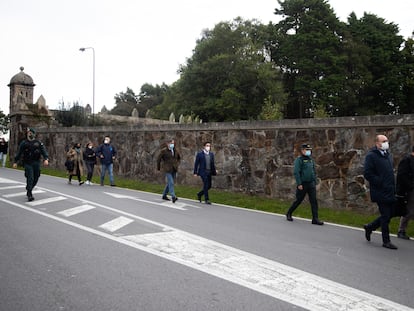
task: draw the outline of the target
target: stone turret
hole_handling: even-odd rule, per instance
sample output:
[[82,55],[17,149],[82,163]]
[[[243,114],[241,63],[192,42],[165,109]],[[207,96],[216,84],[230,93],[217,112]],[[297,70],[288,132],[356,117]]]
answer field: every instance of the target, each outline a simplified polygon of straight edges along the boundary
[[10,156],[13,157],[21,140],[25,138],[26,131],[27,127],[40,128],[50,127],[51,119],[52,117],[47,108],[45,98],[41,95],[35,104],[33,98],[35,84],[31,76],[24,72],[24,67],[20,67],[20,72],[13,76],[8,85],[10,89],[10,101],[9,105],[10,113],[10,137],[9,144]]
[[28,111],[30,106],[33,105],[33,93],[35,85],[32,78],[28,74],[24,73],[24,67],[20,67],[20,72],[12,77],[8,85],[10,89],[10,116],[14,115],[16,113],[23,111]]

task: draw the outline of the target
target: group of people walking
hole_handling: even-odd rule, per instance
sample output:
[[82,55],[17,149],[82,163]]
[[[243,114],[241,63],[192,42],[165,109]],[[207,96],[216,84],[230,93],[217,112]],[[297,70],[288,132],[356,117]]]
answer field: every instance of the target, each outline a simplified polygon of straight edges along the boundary
[[[92,175],[93,177],[94,168],[97,163],[97,158],[100,158],[101,166],[100,185],[103,186],[106,172],[108,172],[110,184],[111,186],[115,186],[113,172],[113,163],[117,154],[116,148],[111,143],[110,136],[105,136],[103,143],[96,148],[95,149],[92,142],[88,142],[83,150],[79,142],[76,143],[68,150],[66,155],[67,159],[65,163],[68,173],[68,183],[71,184],[73,176],[77,177],[80,186],[84,184],[91,185]],[[86,181],[81,180],[84,174],[84,167],[86,167],[87,173]]]
[[[397,177],[395,181],[392,155],[389,152],[389,143],[388,138],[384,135],[377,135],[375,139],[375,146],[370,149],[366,156],[364,166],[364,177],[369,183],[371,201],[377,203],[380,215],[370,223],[364,225],[365,237],[367,241],[371,241],[371,233],[381,227],[382,239],[382,246],[389,249],[397,249],[397,246],[390,242],[389,225],[391,218],[401,216],[398,233],[398,238],[407,240],[411,238],[405,233],[409,220],[414,218],[414,145],[412,148],[411,153],[403,157],[398,166]],[[318,205],[316,197],[316,173],[314,161],[311,156],[312,152],[312,147],[308,144],[302,144],[300,148],[300,155],[295,159],[294,166],[294,174],[296,182],[296,199],[287,211],[286,216],[286,221],[293,221],[292,214],[308,194],[312,215],[312,224],[319,225],[323,225],[323,222],[318,219]],[[403,198],[404,212],[402,216],[397,211],[400,207],[397,197]]]
[[[407,240],[411,238],[405,233],[409,220],[414,218],[414,145],[410,153],[403,157],[398,166],[397,176],[395,180],[392,157],[389,151],[389,142],[386,135],[377,135],[375,139],[375,146],[370,149],[366,156],[364,166],[364,177],[369,183],[371,201],[377,203],[380,216],[364,226],[366,240],[371,241],[371,233],[381,227],[383,247],[390,249],[398,249],[390,240],[389,225],[391,218],[396,216],[397,196],[405,198],[406,206],[406,212],[400,219],[398,238]],[[84,165],[86,166],[87,174],[86,184],[90,184],[97,158],[101,160],[101,168],[100,183],[103,187],[106,173],[108,171],[110,184],[114,187],[113,165],[117,152],[115,148],[111,143],[110,137],[106,136],[102,144],[95,148],[91,142],[87,143],[86,148],[82,151],[80,143],[76,143],[66,152],[67,160],[65,164],[68,170],[69,178],[68,182],[72,183],[72,177],[76,176],[80,186],[84,183],[82,179]],[[293,213],[302,202],[308,194],[312,215],[312,225],[323,225],[318,216],[318,204],[316,196],[316,185],[317,181],[315,165],[312,155],[312,147],[308,144],[301,144],[300,149],[300,154],[294,161],[294,175],[296,183],[296,198],[286,213],[286,221],[293,221]],[[12,166],[16,169],[18,161],[22,161],[25,170],[27,195],[29,202],[34,200],[32,191],[38,181],[40,174],[40,160],[43,156],[44,166],[48,166],[48,154],[42,142],[36,139],[36,130],[28,128],[26,138],[20,144]],[[162,170],[166,178],[166,185],[162,194],[162,199],[175,203],[178,199],[174,189],[174,185],[181,159],[181,155],[176,146],[175,140],[171,139],[162,148],[157,158],[157,169]],[[203,197],[206,204],[211,204],[209,193],[212,183],[212,176],[217,174],[214,154],[211,150],[211,142],[207,141],[203,144],[203,149],[196,154],[194,165],[193,174],[201,178],[203,187],[197,194],[198,201],[202,203]],[[3,158],[5,151],[1,149]],[[1,146],[4,141],[0,141]]]

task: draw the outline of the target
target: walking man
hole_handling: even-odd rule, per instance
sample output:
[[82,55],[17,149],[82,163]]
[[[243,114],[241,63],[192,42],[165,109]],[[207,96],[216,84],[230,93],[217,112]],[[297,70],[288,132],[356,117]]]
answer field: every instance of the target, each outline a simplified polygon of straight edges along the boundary
[[111,186],[115,186],[114,182],[113,171],[113,162],[116,156],[117,152],[115,148],[111,143],[111,140],[109,136],[105,136],[103,143],[99,146],[96,152],[97,156],[100,158],[101,162],[101,168],[100,185],[104,187],[104,180],[106,172],[107,171],[108,171],[110,183]]
[[398,249],[395,245],[391,243],[389,232],[389,223],[392,216],[393,206],[396,200],[395,198],[396,190],[392,156],[388,153],[389,147],[389,143],[388,138],[384,135],[377,135],[375,141],[375,145],[366,155],[364,167],[364,177],[369,182],[371,201],[377,203],[380,214],[380,216],[371,223],[364,225],[366,241],[371,241],[371,233],[380,227],[382,232],[383,247],[390,249]]
[[406,229],[408,225],[409,220],[414,218],[414,145],[412,148],[412,152],[404,157],[400,162],[398,166],[397,179],[397,194],[407,197],[407,214],[401,217],[399,227],[398,234],[398,238],[405,239],[407,240],[411,238],[406,234]]
[[311,205],[312,217],[312,224],[317,225],[323,225],[324,223],[318,219],[318,204],[316,196],[316,174],[315,165],[313,160],[311,156],[312,150],[311,146],[308,144],[302,144],[300,148],[300,155],[295,159],[294,164],[294,175],[296,182],[296,200],[292,204],[287,213],[286,216],[287,221],[293,221],[292,214],[296,209],[302,202],[307,194]]
[[173,204],[178,200],[174,190],[174,181],[176,177],[176,173],[177,173],[181,158],[179,153],[175,146],[175,142],[172,138],[167,144],[161,151],[157,159],[157,169],[163,171],[166,177],[167,183],[165,187],[162,195],[162,199],[169,200],[166,194],[170,193]]
[[211,147],[211,142],[205,142],[203,150],[197,153],[194,166],[194,176],[198,176],[202,179],[203,185],[203,189],[197,193],[197,197],[200,203],[202,201],[202,197],[204,194],[205,204],[211,204],[208,191],[211,187],[212,181],[212,176],[215,176],[217,173],[215,165],[215,161],[214,154],[210,151]]
[[34,129],[28,127],[27,132],[27,139],[23,140],[20,144],[16,155],[14,159],[13,168],[17,168],[17,163],[21,158],[25,170],[26,186],[28,201],[33,201],[34,199],[32,192],[33,189],[36,185],[40,176],[40,161],[41,155],[44,160],[43,165],[48,167],[48,154],[45,147],[42,142],[35,138],[36,133]]

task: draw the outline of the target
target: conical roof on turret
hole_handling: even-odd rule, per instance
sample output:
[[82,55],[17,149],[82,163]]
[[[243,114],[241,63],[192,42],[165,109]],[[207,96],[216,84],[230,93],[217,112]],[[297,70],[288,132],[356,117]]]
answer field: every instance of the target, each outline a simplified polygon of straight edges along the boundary
[[19,73],[12,77],[8,86],[15,85],[20,85],[35,86],[33,80],[28,74],[24,73],[24,67],[20,67],[20,71],[21,70]]

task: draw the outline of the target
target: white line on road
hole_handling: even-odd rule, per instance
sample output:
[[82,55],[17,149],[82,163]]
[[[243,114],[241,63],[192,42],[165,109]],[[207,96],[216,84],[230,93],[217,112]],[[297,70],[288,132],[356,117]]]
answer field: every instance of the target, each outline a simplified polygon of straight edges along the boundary
[[0,187],[0,190],[5,190],[12,189],[23,188],[26,186],[22,184],[21,185],[17,185],[9,186]]
[[0,183],[4,183],[11,184],[9,183],[15,184],[20,183],[22,182],[13,181],[15,180],[0,177]]
[[115,193],[105,192],[104,193],[106,194],[116,198],[123,199],[128,199],[138,201],[145,203],[148,203],[154,205],[158,205],[179,210],[187,210],[187,209],[183,207],[187,205],[185,204],[168,202],[159,203],[157,202],[140,199],[136,197],[125,195]]
[[44,198],[46,199],[37,200],[25,203],[31,206],[36,206],[45,204],[50,203],[56,202],[58,201],[65,200],[68,198],[61,196],[56,196],[58,197]]
[[72,208],[58,212],[58,214],[68,217],[79,214],[80,213],[88,211],[95,208],[94,206],[86,204],[87,205],[83,205]]
[[99,226],[101,228],[110,232],[114,232],[131,223],[132,221],[133,223],[133,219],[128,218],[123,216],[121,216]]
[[256,255],[252,254],[186,232],[174,231],[121,237],[133,242],[158,255],[193,268],[232,282],[242,285],[257,291],[310,310],[333,310],[337,311],[364,310],[391,310],[395,311],[410,310],[413,309],[370,294],[323,278]]
[[[9,198],[22,196],[26,196],[27,194],[27,192],[18,192],[20,193],[15,193],[3,195],[3,197]],[[32,191],[32,194],[44,193],[46,191],[42,190],[36,190]]]

